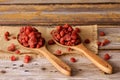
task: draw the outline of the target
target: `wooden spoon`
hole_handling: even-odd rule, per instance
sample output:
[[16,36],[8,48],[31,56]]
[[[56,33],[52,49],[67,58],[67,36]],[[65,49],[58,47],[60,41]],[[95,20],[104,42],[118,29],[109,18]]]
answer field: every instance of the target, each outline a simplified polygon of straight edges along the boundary
[[43,54],[52,64],[55,68],[56,66],[56,70],[57,69],[62,73],[69,76],[71,75],[71,69],[68,65],[58,58],[48,51],[45,44],[44,45],[43,47],[39,48],[29,48],[25,47],[19,43],[18,38],[20,36],[17,36],[17,40],[21,47],[22,48],[23,48],[35,51],[35,52],[39,52]]
[[86,48],[83,44],[84,43],[81,43],[77,45],[73,46],[69,46],[63,45],[58,42],[54,39],[54,31],[52,31],[52,35],[53,39],[57,45],[59,45],[63,47],[69,47],[76,50],[81,52],[90,60],[100,69],[106,73],[107,73],[111,74],[112,72],[112,66],[107,62],[95,54],[91,51]]

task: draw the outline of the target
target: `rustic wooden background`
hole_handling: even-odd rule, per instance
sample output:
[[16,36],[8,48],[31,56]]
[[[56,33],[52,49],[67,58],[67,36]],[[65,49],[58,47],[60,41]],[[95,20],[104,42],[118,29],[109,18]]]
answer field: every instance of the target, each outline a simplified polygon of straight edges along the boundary
[[[98,24],[98,31],[103,31],[108,32],[106,33],[111,35],[106,36],[113,42],[109,45],[101,48],[99,48],[99,52],[100,56],[102,56],[106,53],[110,53],[108,54],[112,55],[112,59],[110,61],[114,68],[114,74],[110,75],[104,75],[98,76],[99,74],[95,72],[98,69],[96,68],[92,69],[94,66],[91,65],[90,68],[92,70],[87,69],[84,65],[81,64],[81,68],[88,70],[88,72],[83,72],[85,73],[79,72],[82,74],[75,77],[67,77],[60,75],[60,74],[53,71],[53,73],[46,72],[48,73],[54,76],[55,76],[55,80],[57,77],[58,76],[62,76],[58,79],[79,79],[103,80],[119,80],[120,76],[120,56],[120,37],[120,0],[0,0],[0,24],[1,26],[5,25],[9,26],[26,25],[38,25],[44,27],[49,27],[63,24],[67,23],[73,25],[87,25]],[[37,77],[36,80],[43,79],[50,79],[50,75],[45,75],[41,73],[41,76],[39,76],[37,72],[34,72],[38,70],[37,68],[34,70],[33,71],[34,75],[30,73],[26,73],[26,75],[22,75],[22,73],[21,71],[20,75],[13,76],[17,73],[14,72],[15,70],[12,71],[14,74],[10,73],[6,74],[0,74],[1,78],[0,80],[7,80],[7,78],[13,80],[13,79],[18,80],[35,80],[35,77]],[[1,71],[3,68],[7,64],[11,64],[6,62],[6,63],[4,66],[2,62],[1,64]],[[98,37],[99,40],[106,38],[106,37]],[[14,67],[8,66],[11,67],[8,71],[11,71],[10,69]],[[32,68],[28,66],[27,68],[30,69]],[[81,78],[79,77],[78,76],[81,76]],[[58,75],[56,76],[55,73],[56,74]],[[51,68],[54,70],[52,67]]]

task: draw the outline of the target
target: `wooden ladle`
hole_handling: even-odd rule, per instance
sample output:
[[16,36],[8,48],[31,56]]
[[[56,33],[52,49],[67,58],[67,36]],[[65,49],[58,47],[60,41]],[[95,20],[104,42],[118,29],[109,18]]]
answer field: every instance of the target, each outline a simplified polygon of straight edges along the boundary
[[25,47],[19,43],[18,39],[19,35],[17,36],[17,40],[21,47],[22,48],[28,49],[33,51],[42,53],[52,64],[52,65],[62,73],[69,76],[71,75],[71,69],[68,65],[58,58],[48,51],[45,44],[44,45],[43,47],[39,48],[29,48]]
[[52,32],[53,41],[54,40],[56,44],[61,46],[64,47],[68,47],[81,52],[90,60],[100,69],[106,73],[111,74],[112,72],[112,66],[107,62],[95,54],[91,51],[86,48],[83,44],[84,43],[81,43],[77,45],[73,46],[69,46],[63,45],[56,41],[54,37],[54,29]]

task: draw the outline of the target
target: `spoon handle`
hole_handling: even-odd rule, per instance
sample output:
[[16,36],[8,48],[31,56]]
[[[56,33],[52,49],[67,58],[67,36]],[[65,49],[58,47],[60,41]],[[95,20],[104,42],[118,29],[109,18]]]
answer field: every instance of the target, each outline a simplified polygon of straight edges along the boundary
[[84,55],[89,59],[100,69],[106,73],[107,73],[111,74],[112,72],[112,66],[107,62],[101,58],[97,55],[95,54],[91,51],[86,48],[83,44],[79,44],[81,45],[78,45],[74,48],[77,50],[81,52],[83,52]]
[[42,48],[36,50],[38,51],[44,55],[53,65],[55,68],[56,66],[56,70],[57,69],[62,73],[69,76],[71,75],[71,68],[65,63],[54,55],[47,50],[46,47],[42,47]]

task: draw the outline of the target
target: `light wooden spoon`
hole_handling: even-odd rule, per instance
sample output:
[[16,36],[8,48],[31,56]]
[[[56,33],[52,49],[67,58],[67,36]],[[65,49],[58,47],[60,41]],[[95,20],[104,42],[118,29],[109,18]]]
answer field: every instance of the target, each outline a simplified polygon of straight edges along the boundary
[[69,46],[63,45],[58,42],[54,39],[54,31],[52,31],[52,35],[53,39],[57,45],[64,47],[69,47],[76,50],[81,52],[90,60],[100,69],[106,73],[111,74],[112,72],[112,66],[107,62],[95,54],[91,51],[86,48],[83,44],[84,43],[81,43],[77,45],[73,46]]
[[68,65],[58,58],[48,51],[45,44],[44,45],[43,47],[39,48],[29,48],[25,47],[19,43],[18,38],[20,36],[17,36],[17,40],[19,44],[20,47],[26,49],[32,50],[33,51],[42,53],[52,64],[52,65],[62,73],[69,76],[71,75],[71,69]]

